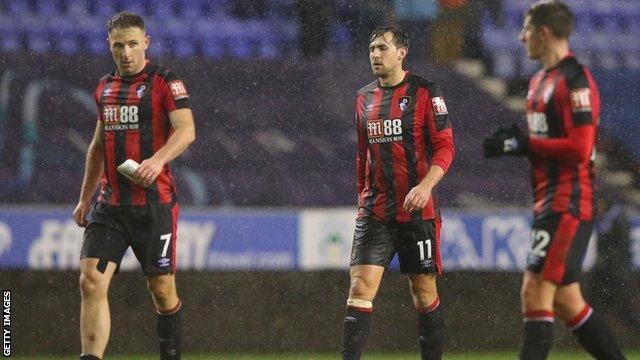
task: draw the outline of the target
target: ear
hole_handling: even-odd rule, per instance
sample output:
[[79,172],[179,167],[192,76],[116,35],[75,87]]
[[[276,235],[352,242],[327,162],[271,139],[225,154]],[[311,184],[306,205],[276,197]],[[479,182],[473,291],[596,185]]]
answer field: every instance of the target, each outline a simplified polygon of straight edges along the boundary
[[145,46],[145,50],[147,49],[150,44],[151,40],[151,39],[149,35],[145,35],[144,42]]
[[402,47],[398,49],[398,60],[403,60],[406,56],[408,53],[408,48],[406,47]]

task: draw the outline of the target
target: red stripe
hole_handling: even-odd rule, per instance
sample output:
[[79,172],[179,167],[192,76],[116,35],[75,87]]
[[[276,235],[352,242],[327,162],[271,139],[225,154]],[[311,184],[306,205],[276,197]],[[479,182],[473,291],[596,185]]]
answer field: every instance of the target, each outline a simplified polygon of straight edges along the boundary
[[[403,206],[404,200],[409,190],[408,170],[406,160],[406,156],[404,146],[404,140],[400,141],[395,141],[391,143],[391,150],[393,161],[393,171],[395,190],[396,216],[396,220],[401,221],[410,221],[410,213],[405,210]],[[394,91],[392,95],[389,116],[390,119],[397,119],[402,117],[402,112],[398,106],[400,97],[405,95],[409,84],[405,84]]]
[[[167,91],[168,86],[164,78],[154,74],[153,82],[152,103],[152,120],[153,144],[154,154],[163,146],[170,135],[173,131],[164,106],[163,102],[167,101],[162,94]],[[171,176],[168,164],[167,164],[156,179],[156,183],[159,194],[159,202],[166,203],[172,201],[173,185],[173,180]],[[168,135],[166,129],[170,129]]]
[[115,133],[112,131],[105,131],[104,134],[105,160],[105,171],[107,180],[111,187],[111,195],[109,201],[109,205],[118,205],[120,201],[120,191],[119,184],[117,178],[117,173],[116,167],[112,165],[115,164]]
[[523,315],[525,319],[532,318],[549,318],[554,319],[555,315],[552,311],[548,310],[537,310],[533,311],[525,311]]
[[177,270],[177,243],[178,239],[177,232],[177,224],[179,213],[179,204],[176,202],[173,206],[171,211],[172,213],[172,245],[171,243],[172,248],[171,257],[172,271],[174,275]]
[[[386,217],[385,209],[386,201],[386,195],[387,189],[382,170],[382,161],[380,153],[380,144],[372,144],[371,148],[376,166],[375,173],[376,190],[377,190],[376,198],[374,204],[373,212],[374,216],[380,219],[385,219]],[[371,103],[373,106],[373,110],[369,112],[368,119],[371,120],[378,119],[381,101],[383,93],[380,89],[376,89]]]
[[[425,122],[424,127],[428,133],[428,138],[421,142],[425,143],[425,147],[427,139],[429,141],[428,146],[430,146],[432,156],[435,155],[435,147],[434,138],[437,131],[435,120],[435,115],[432,108],[430,93],[425,89],[424,91],[416,93],[419,98],[422,94],[422,108],[424,109],[423,118]],[[432,195],[423,209],[422,214],[422,219],[426,220],[435,218],[437,215],[437,204],[435,203],[433,193]],[[428,168],[423,176],[419,177],[421,181],[432,166],[432,159],[427,159],[428,164]]]
[[435,220],[435,259],[439,275],[443,273],[443,271],[441,256],[441,245],[440,247],[441,242],[441,238],[440,233],[441,233],[442,221],[440,217],[436,217]]
[[571,194],[573,190],[573,183],[574,171],[573,167],[562,165],[560,165],[559,169],[559,173],[557,182],[556,189],[552,203],[552,211],[561,212],[565,212],[568,210],[570,201]]
[[[120,164],[116,164],[115,153],[115,131],[105,131],[105,144],[104,142],[105,150],[105,170],[107,174],[107,179],[112,190],[109,205],[119,205],[121,200],[120,197],[120,188],[117,176],[117,172],[116,168]],[[117,95],[120,90],[122,84],[121,81],[113,81],[113,85],[110,92],[111,96],[116,96],[116,98],[112,97],[107,101],[102,104],[117,105]]]
[[440,300],[439,296],[436,296],[436,297],[432,303],[428,306],[423,308],[421,307],[417,307],[416,310],[421,313],[428,313],[434,311],[440,304]]
[[369,308],[358,307],[354,306],[347,306],[347,308],[352,310],[364,313],[372,313],[374,308],[373,307]]
[[175,314],[181,308],[182,304],[181,300],[179,298],[178,302],[175,307],[171,309],[166,311],[162,311],[156,308],[156,313],[162,315],[168,315]]
[[566,270],[566,259],[572,244],[579,225],[580,221],[568,213],[564,213],[561,217],[546,258],[542,273],[543,274],[543,278],[557,283],[561,283]]
[[575,327],[577,325],[584,320],[586,316],[590,313],[591,307],[587,304],[575,317],[566,322],[566,325],[571,328]]

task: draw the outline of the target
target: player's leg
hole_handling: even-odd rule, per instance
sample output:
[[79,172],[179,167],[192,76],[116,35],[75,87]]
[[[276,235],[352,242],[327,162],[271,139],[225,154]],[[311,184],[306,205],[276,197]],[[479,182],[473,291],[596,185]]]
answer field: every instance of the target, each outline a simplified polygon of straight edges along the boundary
[[153,299],[156,310],[156,323],[161,355],[161,360],[175,360],[180,359],[181,353],[182,327],[182,304],[177,293],[174,273],[165,275],[153,275],[147,276],[147,285]]
[[521,290],[521,309],[523,314],[524,328],[524,337],[520,352],[520,360],[531,360],[546,359],[553,342],[553,324],[554,320],[553,305],[553,300],[557,285],[550,281],[543,279],[541,275],[530,271],[526,271],[523,278],[523,282]]
[[421,350],[422,360],[440,359],[442,357],[444,338],[444,310],[437,292],[436,285],[436,278],[435,274],[416,274],[409,276],[411,291],[415,308],[418,312],[418,340]]
[[132,248],[140,262],[147,281],[147,287],[152,296],[156,312],[156,325],[159,342],[161,360],[177,360],[181,358],[182,329],[182,319],[183,315],[182,304],[177,293],[175,276],[176,266],[176,256],[178,204],[161,204],[152,206],[143,210],[149,212],[141,215],[150,220],[143,226],[139,225],[134,229],[135,239]]
[[81,335],[82,355],[81,359],[98,359],[103,356],[110,335],[110,314],[107,293],[112,278],[128,246],[126,241],[120,232],[109,226],[99,223],[91,223],[85,231],[81,253],[79,286],[81,291],[80,330]]
[[441,359],[443,351],[444,333],[444,313],[436,287],[436,277],[441,271],[439,244],[440,219],[425,221],[414,221],[400,225],[398,250],[401,272],[408,275],[413,302],[418,314],[418,340],[421,350],[422,360],[436,360]]
[[107,295],[110,282],[117,266],[114,262],[108,262],[101,273],[97,268],[100,260],[95,258],[85,258],[80,261],[80,272],[79,284],[81,292],[80,327],[82,351],[81,359],[89,359],[102,358],[108,342],[110,333],[110,313]]
[[395,247],[389,227],[382,222],[367,218],[361,218],[356,221],[356,226],[352,248],[349,295],[347,301],[347,307],[344,322],[342,356],[344,360],[351,360],[360,359],[362,351],[366,343],[370,330],[370,326],[373,309],[373,303],[386,267],[388,266],[395,252]]
[[578,221],[577,225],[573,225],[574,221],[566,214],[561,222],[571,224],[570,228],[576,228],[571,238],[570,234],[566,235],[570,240],[565,247],[566,256],[564,260],[564,272],[561,279],[561,284],[555,296],[554,305],[557,314],[567,325],[577,337],[579,341],[586,350],[597,359],[609,359],[613,360],[624,359],[623,355],[614,340],[608,328],[588,304],[584,300],[580,286],[577,281],[581,270],[583,260],[586,253],[594,225],[593,221]]
[[570,245],[578,225],[579,221],[570,215],[561,213],[544,213],[537,216],[534,220],[531,233],[532,245],[527,257],[527,270],[524,275],[521,291],[521,307],[524,323],[524,337],[520,354],[520,359],[546,359],[553,343],[553,324],[554,320],[553,301],[557,288],[561,282],[565,269],[566,251]]

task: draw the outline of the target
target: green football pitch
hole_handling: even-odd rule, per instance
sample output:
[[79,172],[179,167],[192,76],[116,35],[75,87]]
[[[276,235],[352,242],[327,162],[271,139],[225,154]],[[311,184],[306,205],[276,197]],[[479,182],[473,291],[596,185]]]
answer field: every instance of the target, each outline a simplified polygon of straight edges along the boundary
[[[200,354],[186,355],[181,358],[184,360],[282,360],[336,360],[340,357],[336,354],[290,353],[292,354]],[[516,353],[459,353],[457,354],[445,354],[444,359],[449,360],[513,360],[517,358]],[[363,355],[363,360],[415,360],[420,356],[416,353],[377,353]],[[572,353],[552,352],[547,360],[583,360],[591,358],[585,353]],[[117,355],[104,357],[108,360],[158,360],[157,355]],[[77,355],[71,355],[67,356],[62,356],[12,357],[12,359],[19,360],[62,360],[77,359]],[[629,360],[637,359],[640,360],[640,352],[626,353]]]

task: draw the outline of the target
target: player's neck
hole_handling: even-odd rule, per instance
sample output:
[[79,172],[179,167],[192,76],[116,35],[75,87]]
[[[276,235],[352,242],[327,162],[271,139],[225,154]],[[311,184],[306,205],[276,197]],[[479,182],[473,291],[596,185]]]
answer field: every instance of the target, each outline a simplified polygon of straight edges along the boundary
[[391,72],[385,77],[379,77],[379,82],[381,86],[386,87],[391,87],[395,86],[399,84],[403,81],[405,76],[405,71],[401,68],[399,68]]
[[568,41],[560,41],[549,46],[549,50],[540,60],[544,69],[547,70],[551,69],[558,65],[558,63],[570,54]]

